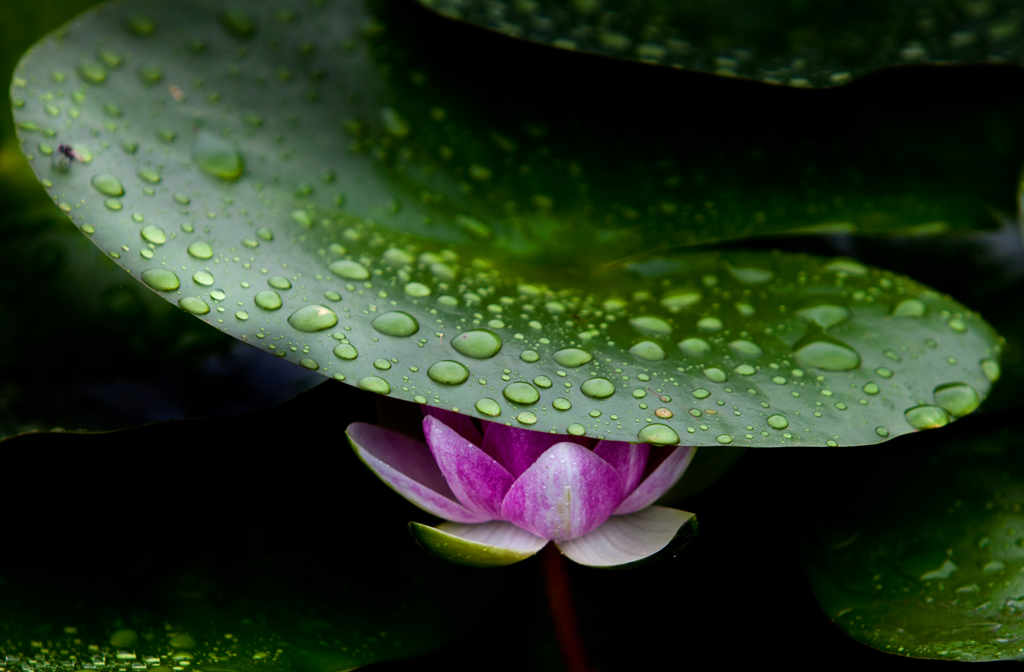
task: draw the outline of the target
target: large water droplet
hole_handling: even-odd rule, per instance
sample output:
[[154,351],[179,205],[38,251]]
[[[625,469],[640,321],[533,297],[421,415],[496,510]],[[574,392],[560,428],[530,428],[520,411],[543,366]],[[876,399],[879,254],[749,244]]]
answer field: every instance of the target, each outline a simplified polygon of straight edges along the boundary
[[936,387],[933,392],[936,403],[955,417],[967,415],[976,409],[980,404],[981,400],[976,390],[970,385],[963,383],[951,383]]
[[199,132],[192,150],[192,158],[203,172],[225,181],[234,181],[240,178],[244,171],[244,160],[241,154],[232,143],[211,132],[203,130]]
[[263,290],[255,294],[254,301],[257,306],[264,310],[272,311],[281,308],[283,302],[280,296],[276,291],[270,290]]
[[177,302],[181,308],[193,314],[200,315],[204,315],[210,312],[210,306],[202,299],[198,297],[184,297]]
[[382,378],[375,376],[368,376],[359,380],[357,384],[359,388],[380,394],[388,394],[391,390],[390,384]]
[[581,391],[588,397],[600,399],[608,398],[614,394],[615,390],[614,383],[604,378],[597,377],[586,380],[581,386]]
[[305,332],[315,332],[324,330],[335,326],[339,320],[337,314],[329,308],[316,304],[311,304],[297,310],[288,317],[289,324],[298,331]]
[[651,341],[642,341],[633,345],[630,349],[630,353],[639,358],[650,361],[656,361],[665,359],[665,352],[658,344]]
[[784,416],[780,414],[773,414],[766,419],[770,427],[779,430],[786,429],[789,425],[788,419]]
[[166,233],[160,227],[153,225],[147,225],[141,229],[140,234],[144,240],[155,245],[162,245],[166,243],[167,239]]
[[830,304],[823,304],[801,309],[797,311],[797,315],[820,326],[821,328],[826,329],[841,323],[848,319],[850,315],[850,311],[846,307]]
[[353,280],[364,280],[370,277],[368,269],[360,263],[349,260],[337,260],[328,266],[329,270],[336,275],[343,278]]
[[856,369],[860,364],[860,357],[856,352],[847,346],[821,341],[815,341],[800,348],[794,354],[795,359],[801,366],[818,368],[829,371],[846,371]]
[[917,299],[905,299],[895,306],[892,312],[893,316],[920,317],[926,314],[926,307],[924,303]]
[[427,373],[431,380],[444,385],[457,385],[461,384],[467,380],[470,374],[469,370],[461,363],[451,360],[444,360],[433,363],[428,369]]
[[536,403],[540,397],[539,391],[527,382],[513,382],[506,386],[503,391],[503,395],[511,402],[519,404],[528,405]]
[[502,346],[502,339],[496,334],[487,330],[471,330],[460,334],[452,339],[452,347],[462,355],[478,359],[484,359],[492,357],[498,353]]
[[180,288],[180,281],[177,275],[169,269],[148,269],[141,274],[142,281],[150,287],[159,291],[174,291]]
[[679,443],[679,435],[670,427],[666,425],[656,423],[654,424],[649,424],[638,432],[638,438],[640,442],[658,445],[674,445]]
[[569,368],[576,368],[590,362],[593,358],[591,354],[585,350],[577,348],[566,348],[555,352],[553,356],[556,362],[560,365]]
[[202,241],[195,241],[187,247],[188,254],[194,258],[204,260],[212,258],[213,254],[213,250],[209,243]]
[[949,417],[945,410],[936,406],[926,405],[916,406],[905,411],[905,417],[908,423],[916,429],[926,429],[942,427],[949,423]]
[[379,332],[386,335],[397,337],[406,337],[415,334],[419,329],[419,323],[415,318],[407,313],[400,311],[391,311],[380,315],[371,322],[372,326]]
[[727,376],[725,372],[719,368],[715,367],[704,368],[704,376],[713,382],[720,383],[727,381]]
[[102,194],[111,197],[118,197],[123,196],[125,192],[122,183],[115,177],[109,174],[97,174],[92,178],[91,183],[94,188]]
[[642,333],[658,336],[666,336],[670,334],[672,329],[670,324],[662,318],[647,315],[631,318],[629,321],[633,328]]

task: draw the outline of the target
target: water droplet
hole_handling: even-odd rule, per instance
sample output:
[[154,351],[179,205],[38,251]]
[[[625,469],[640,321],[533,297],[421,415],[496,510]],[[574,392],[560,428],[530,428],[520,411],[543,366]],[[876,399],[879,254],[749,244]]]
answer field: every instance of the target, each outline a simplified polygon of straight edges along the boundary
[[533,413],[528,411],[524,411],[519,413],[516,417],[517,421],[525,425],[534,425],[537,421],[537,416]]
[[221,13],[217,17],[222,26],[227,32],[235,37],[242,39],[247,39],[252,37],[256,30],[256,26],[252,19],[246,13],[236,10],[229,10]]
[[207,242],[201,241],[195,241],[187,247],[188,254],[194,258],[204,260],[212,258],[213,254],[213,249]]
[[949,320],[948,325],[952,330],[959,333],[964,333],[967,329],[967,325],[962,319],[958,318],[954,318]]
[[877,395],[880,390],[879,386],[873,382],[868,382],[862,388],[865,393],[869,395]]
[[147,37],[151,35],[155,32],[157,27],[155,22],[151,18],[143,16],[135,16],[128,20],[127,25],[128,29],[134,34],[139,37]]
[[851,275],[865,275],[868,271],[867,267],[851,259],[838,258],[831,261],[824,266],[824,270],[839,273]]
[[933,392],[936,403],[955,417],[959,417],[969,414],[979,406],[981,401],[979,395],[973,387],[964,383],[951,383],[936,387]]
[[321,305],[313,304],[300,308],[288,317],[289,324],[298,331],[305,332],[315,332],[324,330],[335,326],[339,320],[336,313],[330,309]]
[[189,205],[191,201],[189,197],[185,194],[181,193],[175,193],[173,197],[174,201],[180,205]]
[[917,299],[905,299],[895,306],[892,312],[893,316],[918,317],[924,316],[926,312],[926,307],[924,303]]
[[162,245],[166,243],[167,239],[166,233],[159,227],[154,225],[147,225],[141,229],[140,234],[144,240],[155,245]]
[[471,330],[460,334],[451,340],[452,346],[460,354],[477,359],[484,359],[492,357],[498,353],[502,346],[502,339],[496,334],[487,330]]
[[428,286],[418,282],[410,282],[405,285],[404,290],[407,295],[416,298],[422,298],[430,295],[431,291]]
[[198,297],[182,297],[178,303],[181,308],[193,314],[200,315],[204,315],[210,312],[210,306],[202,299]]
[[771,280],[775,276],[771,270],[752,267],[737,267],[727,264],[726,267],[732,276],[738,281],[745,284],[762,284]]
[[534,378],[533,381],[534,385],[543,389],[547,389],[552,387],[553,383],[551,379],[547,376],[539,375]]
[[519,404],[528,405],[536,403],[540,397],[539,391],[527,382],[513,382],[506,386],[503,391],[503,395],[511,402]]
[[665,352],[656,342],[644,340],[635,344],[629,350],[631,354],[642,359],[650,361],[658,361],[665,358]]
[[475,407],[478,412],[489,417],[498,417],[501,413],[501,408],[499,403],[493,399],[489,398],[483,398],[476,401]]
[[525,362],[530,363],[537,362],[540,358],[540,354],[533,350],[524,350],[520,355],[520,359]]
[[581,386],[581,391],[588,397],[599,399],[604,399],[613,395],[615,391],[614,383],[604,378],[597,377],[586,380]]
[[108,174],[97,174],[92,178],[91,183],[94,188],[102,194],[111,197],[118,197],[123,196],[125,192],[122,183],[115,177]]
[[589,362],[593,359],[591,354],[584,350],[577,348],[566,348],[555,352],[553,356],[556,362],[560,365],[569,368],[575,368],[583,365]]
[[315,371],[319,369],[319,363],[315,360],[311,358],[302,358],[299,363],[304,368]]
[[198,134],[192,150],[192,157],[202,171],[212,176],[225,181],[234,181],[240,178],[244,171],[244,158],[232,143],[208,131],[202,130]]
[[985,359],[979,362],[983,373],[990,382],[995,382],[1000,378],[1001,371],[999,363],[991,359]]
[[701,358],[707,354],[711,348],[706,340],[699,338],[687,338],[677,344],[680,350],[687,356],[695,358]]
[[681,289],[671,291],[664,295],[660,302],[667,310],[674,313],[690,307],[696,304],[701,300],[702,296],[700,292],[695,290],[690,290]]
[[415,318],[407,313],[400,311],[391,311],[382,314],[375,318],[371,323],[375,330],[383,334],[396,337],[407,337],[416,333],[419,329],[419,323]]
[[640,442],[658,445],[673,445],[678,444],[680,439],[678,434],[669,426],[662,424],[654,423],[646,426],[638,432],[638,438]]
[[571,401],[565,398],[559,397],[552,402],[552,406],[555,410],[564,411],[570,410],[572,407]]
[[722,321],[716,317],[705,317],[698,320],[697,325],[698,328],[704,331],[713,332],[721,330],[723,327]]
[[733,441],[733,437],[728,434],[721,434],[716,437],[716,441],[721,444],[731,444]]
[[365,390],[381,394],[388,394],[391,390],[390,384],[382,378],[375,376],[368,376],[359,380],[357,384],[359,388]]
[[633,317],[629,321],[633,328],[642,333],[658,336],[668,336],[672,329],[670,324],[657,316],[648,316]]
[[450,360],[443,360],[434,363],[428,368],[427,375],[435,382],[446,385],[457,385],[461,384],[467,380],[470,374],[469,370],[462,364],[458,362]]
[[742,364],[735,367],[733,371],[739,375],[748,376],[752,375],[756,373],[756,369],[752,366],[748,364]]
[[703,372],[706,378],[715,383],[721,383],[727,381],[727,376],[725,372],[719,368],[715,367],[708,367],[710,368],[705,368]]
[[82,79],[93,84],[101,84],[107,79],[107,72],[103,65],[93,61],[82,61],[78,67],[78,72]]
[[178,276],[172,271],[165,269],[148,269],[141,274],[142,281],[150,287],[159,291],[174,291],[180,288],[180,282]]
[[876,426],[874,432],[880,437],[885,438],[889,436],[889,432],[887,428],[883,426]]
[[119,200],[112,198],[104,200],[104,203],[107,208],[112,211],[119,211],[123,209],[123,204]]
[[710,396],[711,393],[707,390],[703,388],[698,388],[693,390],[692,394],[695,398],[700,399],[704,399]]
[[343,343],[336,346],[333,350],[333,354],[340,359],[349,361],[357,358],[358,352],[356,348],[350,344],[346,343]]
[[797,315],[820,326],[822,329],[826,329],[846,321],[850,316],[850,312],[846,307],[830,304],[823,304],[801,309],[797,311]]
[[808,366],[830,371],[846,371],[855,369],[860,366],[860,357],[855,351],[844,345],[822,341],[816,341],[803,346],[794,353],[795,360],[802,366]]
[[329,270],[336,275],[343,278],[353,280],[364,280],[368,278],[370,274],[366,267],[357,262],[349,260],[337,260],[329,265]]
[[281,290],[289,290],[292,286],[291,282],[285,276],[271,276],[267,282],[270,287]]
[[212,286],[215,280],[213,275],[207,271],[200,270],[193,274],[193,280],[196,284],[207,287]]
[[583,436],[585,433],[585,429],[583,425],[577,423],[573,423],[568,426],[567,431],[568,434],[576,436]]
[[262,309],[272,311],[281,308],[283,303],[280,296],[276,291],[270,290],[264,290],[257,293],[254,298],[254,303]]
[[777,430],[786,429],[789,425],[788,419],[784,415],[778,414],[773,414],[766,419],[770,427]]
[[890,378],[894,375],[892,370],[884,367],[880,367],[875,369],[875,373],[880,376],[886,378]]
[[378,358],[373,361],[373,366],[377,369],[383,371],[390,370],[392,365],[390,361],[386,359],[382,358]]
[[748,358],[759,358],[763,353],[762,349],[756,344],[748,340],[739,339],[729,343],[728,346],[737,356]]
[[906,410],[904,415],[908,423],[916,429],[926,429],[942,427],[949,423],[949,417],[944,409],[936,406],[926,405],[922,405]]

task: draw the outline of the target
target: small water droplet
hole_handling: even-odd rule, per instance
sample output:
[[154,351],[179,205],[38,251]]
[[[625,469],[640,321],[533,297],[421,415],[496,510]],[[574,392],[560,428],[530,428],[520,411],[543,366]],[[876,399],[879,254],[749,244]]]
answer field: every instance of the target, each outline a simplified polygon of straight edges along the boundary
[[591,354],[585,350],[577,348],[566,348],[555,352],[553,356],[556,362],[560,365],[569,368],[576,368],[590,362],[593,358]]
[[143,16],[136,16],[128,19],[127,26],[129,31],[139,37],[147,37],[153,34],[157,28],[156,24],[151,18]]
[[668,336],[672,330],[671,326],[668,322],[661,318],[648,315],[631,318],[629,321],[633,328],[642,333],[657,336]]
[[740,364],[733,369],[734,372],[740,375],[747,376],[753,375],[757,372],[755,368],[749,364]]
[[571,401],[563,397],[559,397],[552,402],[552,406],[555,410],[564,411],[570,410],[572,407]]
[[475,407],[478,412],[489,417],[498,417],[501,413],[501,406],[496,400],[489,398],[483,398],[476,401]]
[[182,297],[178,303],[181,308],[193,314],[200,315],[204,315],[210,312],[210,306],[202,299],[198,297]]
[[141,274],[141,278],[145,284],[154,289],[165,292],[178,290],[180,286],[180,281],[177,275],[172,271],[165,269],[148,269]]
[[140,169],[137,174],[141,179],[151,184],[157,184],[161,182],[162,178],[160,173],[152,169]]
[[955,417],[959,417],[969,414],[979,406],[981,401],[977,391],[970,385],[963,383],[951,383],[936,387],[933,392],[936,403]]
[[375,376],[368,376],[359,380],[357,384],[359,388],[365,390],[381,394],[388,394],[391,390],[390,384],[382,378]]
[[576,436],[582,436],[585,434],[585,430],[584,426],[578,423],[573,423],[568,426],[567,431],[568,434]]
[[267,282],[270,287],[280,290],[289,290],[292,286],[291,282],[285,276],[271,276]]
[[502,346],[502,340],[498,335],[490,331],[481,329],[463,332],[451,340],[452,346],[460,354],[477,359],[484,359],[492,357],[498,353]]
[[305,332],[318,332],[335,326],[339,320],[337,314],[329,308],[317,304],[313,304],[302,307],[291,314],[288,318],[289,324],[298,331]]
[[604,399],[613,395],[615,391],[614,383],[604,378],[598,377],[585,380],[580,389],[586,396],[598,399]]
[[380,114],[385,130],[393,136],[401,138],[407,136],[410,132],[410,127],[408,123],[394,108],[388,107],[381,108]]
[[428,369],[427,374],[435,382],[446,385],[460,385],[468,379],[470,372],[463,364],[452,360],[444,360],[433,363]]
[[225,181],[236,181],[244,174],[244,160],[241,154],[232,143],[209,131],[201,130],[198,134],[192,150],[192,157],[202,171],[212,176]]
[[369,272],[367,268],[360,263],[350,260],[337,260],[329,265],[329,270],[336,275],[343,278],[353,280],[364,280],[369,278]]
[[428,296],[431,294],[431,290],[427,285],[417,282],[410,282],[405,285],[404,290],[407,295],[416,298],[420,298]]
[[726,267],[730,274],[738,281],[744,284],[762,284],[771,280],[775,276],[771,270],[752,267],[737,267],[727,264]]
[[879,386],[873,382],[868,382],[862,388],[865,393],[869,395],[877,395],[880,390]]
[[713,332],[720,331],[724,326],[722,321],[716,317],[710,316],[699,319],[697,323],[698,328],[704,331]]
[[925,405],[921,405],[906,410],[904,414],[907,421],[910,425],[916,429],[926,429],[942,427],[949,423],[949,417],[945,410],[937,406]]
[[822,304],[801,309],[797,311],[797,315],[820,326],[823,329],[827,329],[845,321],[850,317],[850,312],[846,307],[830,304]]
[[999,363],[991,359],[985,359],[979,362],[983,373],[990,382],[994,383],[999,379],[1001,372]]
[[916,317],[920,317],[925,315],[926,311],[926,307],[924,303],[917,299],[905,299],[895,306],[892,312],[893,316]]
[[543,389],[548,389],[552,387],[553,383],[551,379],[546,376],[540,375],[533,378],[533,384]]
[[680,350],[687,356],[695,358],[700,358],[706,355],[712,349],[706,340],[699,338],[687,338],[677,344]]
[[731,444],[733,441],[733,437],[728,434],[721,434],[716,437],[716,441],[721,444]]
[[383,358],[379,358],[374,360],[372,364],[378,370],[385,371],[391,369],[392,365],[390,361]]
[[664,295],[660,302],[667,310],[674,313],[690,307],[698,303],[702,298],[702,294],[695,290],[680,289],[671,291]]
[[207,271],[200,270],[193,274],[193,280],[196,284],[207,287],[214,285],[215,280],[213,275]]
[[855,369],[860,366],[860,357],[855,351],[847,346],[823,341],[816,341],[803,346],[794,353],[795,360],[802,366],[808,366],[830,371],[846,371]]
[[767,421],[770,427],[777,430],[786,429],[789,425],[788,419],[784,415],[778,414],[768,416]]
[[91,183],[94,188],[102,194],[111,197],[118,197],[123,196],[125,192],[122,184],[117,178],[109,174],[97,174],[92,178]]
[[140,234],[144,240],[155,245],[162,245],[166,243],[167,239],[166,233],[159,227],[154,225],[147,225],[141,229]]
[[391,311],[382,314],[375,318],[371,323],[375,330],[383,334],[396,337],[407,337],[416,333],[419,329],[419,323],[415,318],[407,313],[400,311]]
[[213,254],[213,250],[209,243],[202,241],[194,241],[187,247],[188,254],[194,258],[204,260],[212,258]]
[[676,431],[664,424],[654,423],[646,426],[638,432],[638,438],[640,442],[658,445],[674,445],[679,443],[680,438]]
[[358,356],[358,352],[356,348],[350,344],[346,343],[343,343],[336,346],[333,350],[333,354],[340,359],[348,361],[356,359]]
[[527,349],[523,351],[520,355],[520,359],[525,362],[530,363],[536,362],[540,359],[540,355],[536,351]]
[[92,84],[101,84],[107,79],[107,72],[104,66],[94,61],[82,61],[78,67],[78,72],[82,79]]
[[711,393],[707,390],[703,388],[698,388],[693,390],[692,394],[695,398],[700,399],[704,399],[710,396]]
[[880,437],[885,438],[889,436],[889,431],[886,427],[882,426],[876,426],[874,432]]
[[503,394],[509,401],[519,404],[528,405],[536,403],[540,397],[538,390],[528,383],[519,381],[511,383],[504,388]]
[[263,310],[272,311],[279,309],[283,304],[281,297],[276,291],[270,290],[264,290],[257,293],[254,298],[254,303]]
[[710,368],[705,368],[703,372],[706,378],[711,381],[717,383],[721,383],[727,381],[727,376],[725,372],[719,368],[715,367],[708,367]]
[[763,350],[756,344],[748,340],[738,339],[729,343],[728,346],[732,352],[738,356],[751,359],[758,358],[763,354]]
[[517,421],[525,425],[534,425],[537,421],[537,416],[533,413],[529,411],[523,411],[516,415]]

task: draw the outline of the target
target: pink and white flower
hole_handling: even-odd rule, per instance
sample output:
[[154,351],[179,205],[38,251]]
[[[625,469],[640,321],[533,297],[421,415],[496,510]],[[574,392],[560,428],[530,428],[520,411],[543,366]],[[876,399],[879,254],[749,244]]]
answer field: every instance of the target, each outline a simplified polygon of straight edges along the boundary
[[475,565],[505,565],[525,559],[552,541],[564,555],[582,565],[611,566],[640,560],[663,549],[687,523],[693,523],[693,513],[651,505],[681,477],[696,451],[691,447],[653,448],[645,444],[594,440],[519,429],[486,421],[481,429],[471,417],[424,406],[423,427],[426,444],[390,430],[363,423],[354,423],[345,430],[358,456],[378,477],[418,507],[447,521],[435,527],[411,522],[413,532],[428,548],[452,560]]

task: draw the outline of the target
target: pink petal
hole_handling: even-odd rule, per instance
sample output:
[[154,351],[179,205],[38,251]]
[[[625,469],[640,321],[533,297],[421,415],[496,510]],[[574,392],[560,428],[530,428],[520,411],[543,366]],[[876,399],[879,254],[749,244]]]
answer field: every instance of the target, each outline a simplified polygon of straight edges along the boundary
[[585,534],[605,522],[622,497],[621,478],[615,469],[589,449],[571,442],[559,442],[549,448],[525,471],[515,481],[502,502],[501,511],[502,518],[546,539],[568,539]]
[[502,499],[514,480],[511,474],[495,460],[443,422],[432,415],[423,418],[424,435],[431,452],[447,483],[458,501],[472,511],[494,518],[498,516]]
[[593,451],[610,464],[619,472],[623,485],[623,493],[630,493],[635,489],[642,479],[650,451],[650,447],[646,444],[609,441],[602,440],[596,446]]
[[411,531],[420,542],[435,554],[455,563],[481,567],[504,566],[527,559],[549,542],[507,522],[493,521],[476,524],[441,523],[437,528],[414,522],[410,524]]
[[542,432],[520,429],[497,423],[488,423],[485,428],[483,450],[496,459],[516,478],[521,474],[546,450],[553,444],[559,441],[562,437]]
[[579,564],[600,567],[615,566],[637,561],[650,556],[665,548],[676,536],[682,527],[694,520],[694,514],[666,507],[652,506],[641,511],[623,516],[613,516],[605,523],[588,534],[571,540],[557,542],[557,546],[562,553]]
[[457,501],[426,445],[393,431],[364,423],[352,423],[346,430],[346,435],[360,459],[384,482],[419,508],[444,519],[457,522],[469,523],[487,521],[490,516],[471,511]]
[[478,446],[482,446],[482,435],[472,417],[444,409],[426,406],[420,406],[424,416],[433,416],[439,419],[466,439]]
[[670,488],[677,481],[688,466],[696,452],[696,447],[678,446],[630,493],[626,497],[615,510],[614,515],[629,514],[648,507]]

